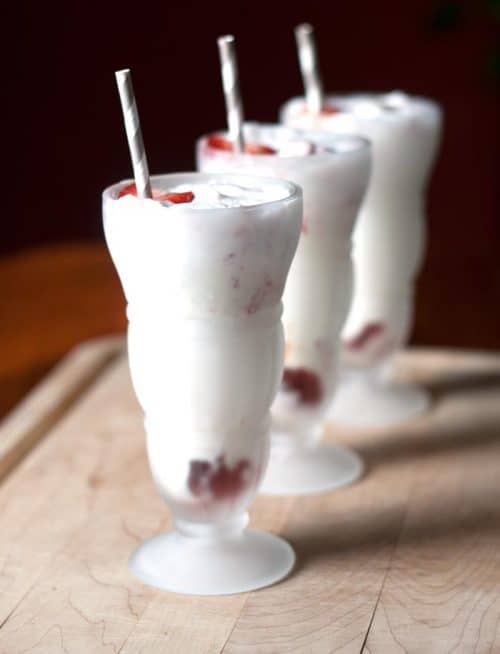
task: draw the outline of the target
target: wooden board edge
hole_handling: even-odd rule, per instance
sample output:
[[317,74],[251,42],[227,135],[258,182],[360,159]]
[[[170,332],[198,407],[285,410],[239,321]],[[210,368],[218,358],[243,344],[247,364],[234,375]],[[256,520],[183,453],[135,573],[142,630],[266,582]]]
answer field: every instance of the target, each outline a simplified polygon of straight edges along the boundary
[[85,391],[124,350],[125,339],[122,335],[117,336],[113,335],[84,342],[73,348],[29,394],[0,422],[0,483],[47,434]]

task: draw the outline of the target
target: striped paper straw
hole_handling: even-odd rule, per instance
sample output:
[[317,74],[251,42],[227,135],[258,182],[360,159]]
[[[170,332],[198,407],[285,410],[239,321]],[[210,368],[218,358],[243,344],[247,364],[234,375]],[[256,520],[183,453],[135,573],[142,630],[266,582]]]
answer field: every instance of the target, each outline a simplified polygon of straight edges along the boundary
[[125,69],[115,72],[116,80],[120,97],[124,120],[126,133],[133,167],[133,171],[137,192],[138,198],[152,198],[152,194],[147,161],[133,88],[130,69]]
[[314,34],[314,28],[309,24],[305,23],[295,27],[295,35],[297,44],[299,61],[302,75],[308,109],[312,113],[319,114],[323,107],[323,89],[318,65]]
[[218,42],[223,88],[225,99],[228,126],[230,138],[234,145],[235,151],[240,152],[244,151],[243,124],[243,114],[238,75],[235,47],[235,40],[233,35],[226,35],[218,38]]

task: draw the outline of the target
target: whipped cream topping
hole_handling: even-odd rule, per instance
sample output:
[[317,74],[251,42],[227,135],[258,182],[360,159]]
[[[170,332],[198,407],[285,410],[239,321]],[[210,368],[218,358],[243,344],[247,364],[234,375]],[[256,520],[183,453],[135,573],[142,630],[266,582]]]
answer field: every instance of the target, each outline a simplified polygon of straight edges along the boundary
[[342,97],[337,100],[338,105],[341,111],[350,112],[361,119],[377,118],[380,114],[387,112],[394,112],[406,110],[411,107],[413,101],[411,97],[400,91],[394,91],[384,94],[356,94],[352,96]]
[[316,146],[312,143],[310,141],[297,139],[292,139],[281,144],[277,154],[282,157],[291,157],[308,156],[316,152]]
[[409,95],[401,91],[396,90],[388,93],[356,93],[349,95],[327,96],[327,104],[337,109],[336,113],[325,113],[317,116],[309,113],[303,97],[293,98],[283,107],[281,113],[281,120],[287,126],[304,130],[324,130],[338,134],[357,133],[368,136],[364,128],[369,129],[369,123],[378,124],[383,122],[394,123],[406,123],[412,119],[432,127],[436,121],[436,104],[422,97]]
[[[153,182],[153,190],[163,194],[181,194],[189,192],[193,193],[194,198],[191,202],[176,203],[165,200],[158,200],[159,203],[168,208],[178,206],[193,209],[211,209],[253,206],[280,200],[290,196],[290,189],[282,183],[276,183],[259,180],[259,184],[250,186],[245,184],[215,182],[171,185],[167,187],[163,184]],[[120,202],[127,201],[134,197],[129,194],[119,199]]]
[[[277,158],[296,159],[320,155],[342,154],[366,148],[366,141],[357,136],[351,119],[344,133],[333,136],[327,133],[321,134],[310,130],[289,128],[285,126],[253,122],[245,123],[244,130],[245,142],[256,148],[260,146],[271,149],[270,153],[266,151],[259,152],[247,151],[241,153],[233,152],[227,134],[220,132],[201,138],[198,146],[211,156],[218,156],[232,162],[234,158],[252,160],[258,162],[271,162]],[[268,175],[273,176],[274,172],[270,169]]]

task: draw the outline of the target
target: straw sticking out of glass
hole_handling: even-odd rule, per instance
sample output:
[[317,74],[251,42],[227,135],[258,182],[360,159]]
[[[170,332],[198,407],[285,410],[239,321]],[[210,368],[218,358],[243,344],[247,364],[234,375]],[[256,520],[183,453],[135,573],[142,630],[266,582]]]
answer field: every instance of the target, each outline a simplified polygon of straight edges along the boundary
[[115,72],[116,80],[120,97],[123,114],[126,133],[132,162],[133,170],[138,198],[152,198],[151,186],[150,181],[147,160],[133,88],[130,69],[124,69]]
[[218,44],[221,68],[222,81],[225,100],[228,126],[230,139],[233,142],[235,151],[240,152],[244,151],[243,124],[243,114],[238,75],[238,71],[235,48],[235,38],[231,35],[226,35],[218,38]]
[[295,27],[295,34],[297,45],[299,61],[303,80],[307,105],[310,112],[314,114],[319,114],[323,108],[324,98],[322,83],[319,71],[313,27],[309,24],[305,23]]

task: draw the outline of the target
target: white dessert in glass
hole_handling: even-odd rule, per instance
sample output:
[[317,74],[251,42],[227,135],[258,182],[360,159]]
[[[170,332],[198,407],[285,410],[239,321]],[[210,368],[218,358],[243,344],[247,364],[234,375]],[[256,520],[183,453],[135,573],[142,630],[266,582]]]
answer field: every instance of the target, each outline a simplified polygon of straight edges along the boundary
[[348,449],[335,444],[319,445],[325,415],[334,394],[339,356],[339,336],[350,304],[352,283],[351,236],[356,217],[367,186],[370,168],[370,146],[364,138],[346,135],[337,137],[296,131],[277,126],[248,123],[245,127],[246,152],[236,154],[221,133],[199,139],[197,150],[198,168],[206,172],[232,171],[275,176],[293,181],[302,187],[304,195],[304,218],[301,238],[285,289],[283,320],[286,340],[285,367],[281,388],[272,407],[271,457],[262,486],[263,493],[303,494],[328,490],[353,482],[361,475],[363,467],[359,457]]
[[108,246],[121,280],[127,301],[129,359],[134,388],[145,415],[148,456],[156,485],[173,513],[174,530],[144,543],[131,557],[131,570],[147,583],[173,591],[200,594],[223,594],[244,591],[273,583],[288,573],[295,559],[290,546],[276,536],[246,530],[246,510],[259,485],[269,454],[269,410],[279,385],[283,363],[282,293],[300,233],[303,195],[296,185],[280,180],[243,176],[188,173],[151,177],[154,200],[128,195],[129,184],[121,183],[107,188],[103,195],[104,228]]
[[330,415],[335,421],[354,426],[382,426],[396,423],[422,412],[429,406],[428,393],[409,384],[393,383],[392,376],[392,356],[407,343],[413,320],[415,278],[421,266],[425,248],[425,191],[440,140],[442,117],[440,108],[434,101],[398,92],[385,94],[360,94],[328,97],[322,114],[314,115],[307,112],[304,98],[293,99],[284,106],[280,117],[286,125],[338,133],[354,131],[370,139],[373,146],[373,171],[354,235],[355,287],[352,304],[343,333],[343,370],[342,379]]

